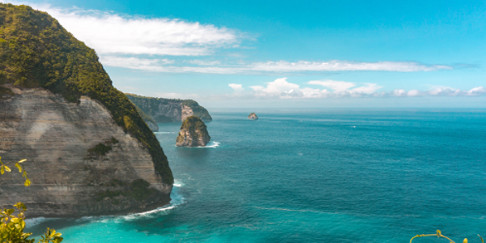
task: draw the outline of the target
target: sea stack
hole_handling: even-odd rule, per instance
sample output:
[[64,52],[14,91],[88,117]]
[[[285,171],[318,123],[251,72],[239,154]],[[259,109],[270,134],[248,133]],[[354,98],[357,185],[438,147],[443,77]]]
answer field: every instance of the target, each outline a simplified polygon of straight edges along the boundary
[[251,113],[248,115],[248,119],[253,120],[258,120],[259,119],[257,115],[255,114],[257,113]]
[[205,146],[210,141],[210,137],[208,133],[207,128],[205,124],[199,117],[195,116],[190,116],[185,119],[182,124],[180,130],[179,134],[176,141],[176,146],[183,147],[190,147]]

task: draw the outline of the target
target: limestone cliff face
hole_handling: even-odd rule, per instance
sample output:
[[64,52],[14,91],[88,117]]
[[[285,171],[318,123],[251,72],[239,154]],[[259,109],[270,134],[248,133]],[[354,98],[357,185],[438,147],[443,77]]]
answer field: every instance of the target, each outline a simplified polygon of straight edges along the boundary
[[28,208],[27,214],[35,216],[72,216],[106,214],[144,210],[168,203],[172,185],[164,184],[155,171],[151,155],[145,147],[135,138],[116,125],[109,111],[97,101],[85,96],[81,97],[79,104],[66,102],[62,97],[44,89],[22,89],[12,88],[15,95],[0,99],[0,151],[3,161],[12,161],[24,158],[29,160],[23,164],[33,184],[27,188],[23,186],[21,176],[13,172],[2,176],[0,180],[0,207],[5,207],[18,201],[24,202]]
[[179,134],[176,141],[176,146],[193,147],[204,146],[210,141],[210,137],[207,131],[207,127],[202,120],[195,116],[191,116],[186,118],[182,124],[180,130]]
[[188,117],[193,116],[197,116],[204,121],[207,122],[212,120],[212,118],[207,110],[203,107],[199,105],[196,101],[190,100],[169,99],[148,97],[130,94],[126,94],[129,99],[146,114],[153,118],[157,122],[180,122],[184,121]]

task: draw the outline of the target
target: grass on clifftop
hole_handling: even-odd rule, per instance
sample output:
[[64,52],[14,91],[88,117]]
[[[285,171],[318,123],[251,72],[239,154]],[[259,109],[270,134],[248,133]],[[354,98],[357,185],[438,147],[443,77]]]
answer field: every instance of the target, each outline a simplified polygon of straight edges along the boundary
[[102,103],[110,112],[116,123],[141,142],[148,150],[152,156],[156,172],[162,176],[164,183],[173,184],[173,177],[166,157],[162,150],[158,141],[137,112],[135,107],[125,95],[112,86],[112,82],[100,63],[94,50],[87,47],[84,43],[77,40],[68,32],[53,18],[44,12],[34,10],[30,7],[22,5],[0,4],[0,85],[9,84],[22,88],[31,88],[40,87],[62,95],[68,102],[79,102],[80,96],[85,95]]

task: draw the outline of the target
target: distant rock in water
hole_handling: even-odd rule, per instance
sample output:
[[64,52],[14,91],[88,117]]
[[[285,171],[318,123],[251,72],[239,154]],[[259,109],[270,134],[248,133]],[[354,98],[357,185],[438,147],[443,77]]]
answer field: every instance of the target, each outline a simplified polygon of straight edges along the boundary
[[193,147],[201,146],[205,146],[210,141],[210,137],[208,133],[207,128],[205,124],[199,117],[195,116],[190,116],[184,120],[181,126],[179,134],[176,141],[176,146]]
[[25,5],[0,4],[0,155],[5,163],[27,158],[23,165],[33,185],[25,189],[22,177],[17,172],[0,175],[0,208],[7,208],[19,200],[27,206],[26,214],[30,217],[38,216],[51,217],[74,217],[90,215],[107,215],[146,211],[169,203],[173,182],[173,176],[165,156],[156,137],[149,129],[130,100],[121,92],[114,88],[110,78],[99,61],[95,51],[76,39],[47,13],[34,10]]
[[[151,119],[154,123],[175,122],[183,122],[187,117],[196,116],[205,122],[212,121],[212,117],[206,109],[198,104],[196,101],[192,100],[171,99],[148,97],[131,94],[126,94],[129,99],[142,111],[146,114],[144,118],[143,114],[142,116],[147,123],[151,122]],[[148,116],[150,120],[147,120]]]
[[257,115],[255,113],[251,113],[248,115],[248,119],[253,120],[258,120],[259,119]]

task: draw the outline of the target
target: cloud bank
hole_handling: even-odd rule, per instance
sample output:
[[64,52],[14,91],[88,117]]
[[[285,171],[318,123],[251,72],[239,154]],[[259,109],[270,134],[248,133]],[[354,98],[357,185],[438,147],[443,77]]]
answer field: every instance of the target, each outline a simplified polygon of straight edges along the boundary
[[168,63],[166,58],[161,59],[151,58],[116,57],[117,62],[111,61],[111,57],[104,57],[101,60],[104,65],[139,70],[157,72],[185,73],[189,72],[196,73],[227,74],[243,74],[266,73],[285,73],[308,72],[322,72],[345,71],[370,71],[405,72],[434,71],[452,69],[452,67],[439,65],[425,65],[416,63],[384,62],[353,62],[341,61],[319,62],[309,62],[305,61],[293,62],[287,62],[283,61],[275,62],[255,63],[231,65],[223,65],[218,61],[212,61],[192,60],[188,62],[193,66],[175,65],[174,61]]
[[55,18],[77,38],[96,50],[101,58],[101,62],[107,66],[154,72],[173,73],[245,74],[264,73],[326,72],[345,71],[377,71],[400,72],[424,72],[453,69],[449,65],[430,65],[413,62],[393,62],[389,61],[369,62],[356,62],[341,60],[319,61],[309,61],[303,60],[292,62],[283,60],[277,61],[253,62],[244,64],[224,65],[218,60],[209,61],[194,59],[177,62],[173,60],[168,60],[166,56],[179,57],[187,57],[208,56],[223,48],[238,48],[245,36],[242,32],[228,28],[171,18],[150,18],[138,16],[131,16],[95,10],[85,10],[77,8],[57,8],[50,5],[40,4],[25,1],[9,0],[15,4],[28,4],[34,8],[47,12]]
[[[328,98],[351,97],[412,97],[435,96],[475,96],[486,95],[486,89],[481,86],[466,90],[455,89],[450,87],[438,87],[425,91],[397,89],[390,91],[381,91],[382,87],[375,83],[369,83],[359,84],[345,81],[327,80],[317,80],[309,81],[305,84],[313,85],[310,87],[304,87],[295,83],[289,82],[286,77],[282,77],[262,85],[249,86],[249,92],[246,93],[247,96],[262,98],[273,98],[284,99],[301,98],[305,99],[314,98]],[[228,85],[235,91],[239,91],[238,96],[241,96],[241,91],[245,90],[242,84],[235,84],[233,83]],[[313,86],[320,86],[324,88],[317,88]]]

